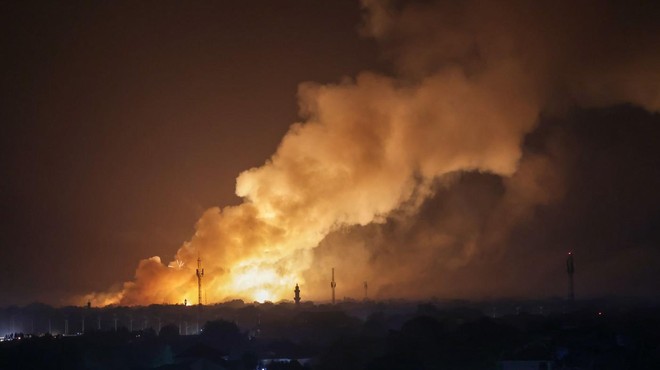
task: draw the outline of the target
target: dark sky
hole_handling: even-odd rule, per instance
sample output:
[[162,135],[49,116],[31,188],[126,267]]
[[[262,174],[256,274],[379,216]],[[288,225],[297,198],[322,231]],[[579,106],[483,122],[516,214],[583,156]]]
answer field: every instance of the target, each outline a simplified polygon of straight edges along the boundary
[[104,288],[132,277],[139,260],[157,254],[169,260],[180,244],[192,235],[195,222],[209,206],[238,203],[233,191],[238,172],[262,164],[273,153],[289,125],[297,120],[297,84],[309,80],[329,83],[373,65],[378,59],[374,42],[359,38],[360,4],[354,1],[284,1],[216,2],[92,2],[2,2],[2,107],[0,215],[3,223],[0,235],[0,303],[23,303],[40,298],[53,302],[63,295]]
[[[0,146],[0,305],[42,301],[59,305],[72,296],[105,289],[133,278],[139,260],[158,255],[166,264],[195,232],[195,225],[207,208],[241,204],[234,191],[238,174],[268,161],[293,122],[329,119],[324,115],[298,118],[298,87],[301,82],[336,83],[367,70],[393,77],[334,85],[326,90],[332,109],[312,108],[334,113],[347,99],[359,102],[344,109],[358,119],[347,119],[346,147],[336,146],[337,151],[364,152],[353,168],[360,173],[374,173],[374,185],[354,175],[348,186],[377,188],[380,179],[396,180],[383,163],[399,157],[379,157],[383,144],[368,120],[393,106],[412,107],[408,148],[397,149],[410,167],[415,196],[398,189],[399,203],[374,206],[367,221],[342,210],[318,248],[311,247],[314,267],[326,271],[337,265],[357,281],[343,286],[357,296],[363,279],[372,278],[374,296],[445,297],[553,296],[565,294],[564,258],[568,249],[576,251],[577,286],[583,295],[657,295],[660,290],[660,115],[660,37],[657,7],[646,1],[630,7],[623,2],[564,4],[508,2],[493,11],[485,2],[402,1],[385,13],[372,3],[370,24],[361,27],[364,13],[358,1],[275,1],[35,2],[3,2],[0,6],[1,73]],[[325,275],[302,271],[309,287],[326,286]],[[313,202],[282,206],[281,210],[315,210],[324,208]],[[291,170],[286,147],[273,167]],[[449,115],[458,123],[434,125]],[[344,182],[323,191],[341,193]]]

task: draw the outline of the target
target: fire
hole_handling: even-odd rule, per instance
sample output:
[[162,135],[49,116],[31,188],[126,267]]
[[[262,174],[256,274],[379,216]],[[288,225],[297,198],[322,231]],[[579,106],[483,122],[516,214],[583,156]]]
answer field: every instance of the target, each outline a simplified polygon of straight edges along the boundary
[[254,300],[261,303],[268,301],[272,301],[274,300],[273,296],[269,291],[265,290],[260,290],[258,291],[257,291],[254,297]]
[[279,273],[272,267],[266,266],[262,268],[258,262],[244,263],[234,268],[230,279],[231,281],[228,287],[228,291],[239,298],[261,302],[268,301],[274,301],[283,299],[290,289],[292,285],[293,278],[285,274]]
[[[321,270],[327,272],[314,252],[326,236],[341,229],[383,222],[397,210],[412,217],[433,192],[431,185],[444,176],[467,171],[492,174],[508,179],[519,170],[523,138],[536,127],[540,112],[549,107],[559,107],[575,99],[594,104],[629,101],[656,110],[660,109],[657,91],[656,55],[643,64],[629,62],[617,67],[618,58],[599,66],[608,72],[606,80],[593,79],[595,60],[565,72],[571,81],[547,80],[539,76],[554,77],[555,68],[548,68],[545,60],[556,55],[543,49],[538,58],[517,51],[535,39],[534,45],[562,45],[556,56],[579,48],[566,48],[563,33],[556,35],[540,29],[535,33],[499,29],[500,22],[479,18],[491,14],[490,5],[472,14],[477,18],[466,18],[466,22],[440,22],[421,6],[400,14],[382,1],[363,1],[369,13],[366,30],[377,38],[400,40],[402,47],[392,49],[403,71],[411,73],[400,78],[366,71],[335,85],[301,84],[298,94],[302,122],[294,123],[271,158],[261,166],[242,172],[236,180],[236,195],[242,199],[241,205],[209,208],[198,220],[193,237],[179,248],[169,268],[157,256],[140,261],[134,279],[108,292],[92,293],[82,298],[99,305],[116,304],[130,305],[179,302],[182,297],[198,297],[194,265],[200,254],[205,262],[204,288],[209,303],[233,299],[265,301],[289,298],[296,283],[306,284],[309,299],[323,299]],[[374,250],[367,240],[352,247],[339,244],[331,257],[342,260],[358,276],[387,274],[390,286],[418,281],[421,271],[410,266],[424,266],[443,244],[453,251],[455,243],[431,243],[407,264],[389,250]],[[528,11],[506,13],[513,7],[497,7],[498,19],[515,19]],[[551,101],[555,87],[572,90],[568,101]],[[480,246],[471,240],[489,240],[476,233],[465,244],[466,256]],[[451,18],[453,9],[431,7],[427,10]],[[378,264],[388,254],[397,264]],[[452,24],[456,32],[446,32],[443,23]],[[509,21],[505,25],[532,24],[528,22]],[[570,65],[560,59],[558,66]],[[465,44],[470,47],[446,47]],[[427,281],[437,281],[432,274]],[[586,55],[602,55],[597,51]]]

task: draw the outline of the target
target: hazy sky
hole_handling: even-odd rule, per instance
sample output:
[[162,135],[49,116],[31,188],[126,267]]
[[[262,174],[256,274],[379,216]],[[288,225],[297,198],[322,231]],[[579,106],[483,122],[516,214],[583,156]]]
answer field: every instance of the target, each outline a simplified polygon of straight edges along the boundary
[[[359,296],[362,280],[369,280],[374,297],[484,297],[565,294],[564,258],[568,249],[576,252],[576,287],[582,295],[620,294],[657,295],[660,290],[660,198],[657,188],[660,183],[660,42],[657,10],[650,1],[631,8],[617,2],[527,6],[524,2],[398,2],[390,7],[370,1],[333,1],[286,0],[282,1],[112,2],[81,3],[25,2],[1,4],[2,96],[0,147],[0,304],[68,303],[71,296],[122,289],[121,283],[132,280],[140,260],[159,255],[165,265],[176,255],[188,261],[195,251],[178,248],[187,241],[204,254],[219,290],[228,285],[231,257],[244,262],[264,253],[278,254],[276,259],[258,261],[267,269],[304,262],[294,276],[306,280],[303,296],[320,299],[326,286],[329,267],[337,267],[343,295]],[[229,237],[204,238],[228,227],[238,231],[242,253],[227,258]],[[270,241],[246,241],[253,232],[258,240],[268,233],[277,247],[263,249]],[[255,166],[238,180],[248,205],[235,195],[238,174]],[[177,298],[165,294],[151,297],[151,304]],[[142,294],[148,283],[126,295]],[[302,234],[308,224],[315,237]],[[294,121],[303,124],[287,134]],[[135,298],[122,303],[149,303]]]

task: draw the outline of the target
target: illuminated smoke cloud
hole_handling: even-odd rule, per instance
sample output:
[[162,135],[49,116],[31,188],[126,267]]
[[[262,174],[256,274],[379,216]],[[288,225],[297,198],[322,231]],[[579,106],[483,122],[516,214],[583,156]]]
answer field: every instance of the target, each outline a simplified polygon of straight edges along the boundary
[[[134,280],[106,293],[95,293],[85,296],[96,304],[140,304],[191,301],[197,296],[194,272],[198,255],[203,259],[207,273],[205,283],[208,302],[237,298],[249,300],[276,300],[288,298],[295,283],[300,283],[306,299],[325,299],[328,267],[343,264],[345,274],[355,277],[354,287],[361,286],[362,276],[389,276],[375,282],[383,296],[396,296],[392,286],[408,288],[411,296],[434,295],[434,284],[405,286],[409,283],[434,282],[436,262],[448,269],[459,267],[506,237],[509,229],[537,205],[549,204],[563,195],[562,178],[544,154],[523,157],[521,145],[526,135],[534,130],[542,111],[560,112],[573,104],[602,106],[616,102],[632,102],[650,109],[660,109],[659,84],[660,48],[656,48],[659,32],[650,32],[656,25],[641,12],[636,24],[625,23],[616,6],[592,3],[522,2],[388,2],[365,0],[365,35],[376,38],[400,73],[395,77],[366,72],[332,85],[303,83],[298,91],[302,122],[293,124],[274,155],[263,166],[245,171],[237,179],[236,193],[245,200],[240,206],[208,209],[197,223],[195,235],[179,249],[173,261],[165,266],[157,256],[141,261]],[[429,196],[437,198],[457,180],[471,173],[487,174],[501,183],[501,196],[495,200],[485,196],[471,225],[469,212],[453,205],[444,216],[447,232],[422,230],[410,235],[409,249],[374,250],[388,220],[418,219]],[[349,237],[341,233],[361,230]]]

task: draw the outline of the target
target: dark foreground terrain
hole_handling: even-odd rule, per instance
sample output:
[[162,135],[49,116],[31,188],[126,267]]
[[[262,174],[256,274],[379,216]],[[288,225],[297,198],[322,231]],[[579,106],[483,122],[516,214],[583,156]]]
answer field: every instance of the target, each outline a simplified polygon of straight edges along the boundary
[[660,369],[660,306],[654,303],[605,300],[585,302],[570,305],[560,300],[525,302],[505,301],[482,303],[436,301],[429,303],[394,302],[343,302],[337,305],[251,304],[236,301],[202,308],[181,306],[117,307],[98,308],[84,307],[53,308],[36,304],[20,308],[11,307],[0,310],[0,330],[6,333],[0,347],[0,369],[357,369]]

